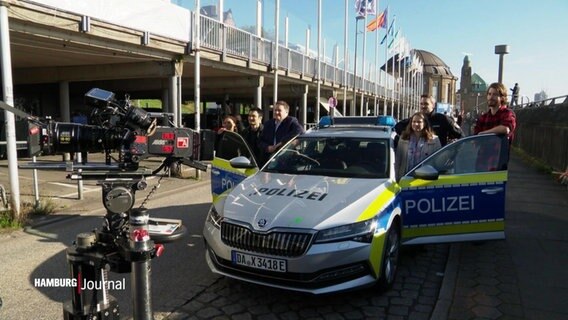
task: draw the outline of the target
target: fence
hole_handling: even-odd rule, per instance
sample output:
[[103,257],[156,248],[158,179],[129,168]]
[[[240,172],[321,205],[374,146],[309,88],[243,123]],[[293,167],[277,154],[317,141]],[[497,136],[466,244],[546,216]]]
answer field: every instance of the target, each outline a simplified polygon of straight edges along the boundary
[[568,166],[568,96],[561,96],[536,102],[524,104],[514,108],[517,118],[517,127],[513,144],[532,156],[538,158],[558,171],[564,171]]

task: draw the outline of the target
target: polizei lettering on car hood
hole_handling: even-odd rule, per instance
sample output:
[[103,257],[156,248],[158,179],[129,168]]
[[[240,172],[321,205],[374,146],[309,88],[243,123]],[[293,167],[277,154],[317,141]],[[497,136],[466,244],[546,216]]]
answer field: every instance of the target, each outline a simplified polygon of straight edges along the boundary
[[254,228],[260,230],[268,230],[275,227],[312,228],[321,229],[342,224],[353,223],[378,195],[385,190],[385,180],[329,177],[302,175],[303,176],[268,173],[262,172],[245,180],[231,191],[224,200],[223,213],[226,218],[248,223]]

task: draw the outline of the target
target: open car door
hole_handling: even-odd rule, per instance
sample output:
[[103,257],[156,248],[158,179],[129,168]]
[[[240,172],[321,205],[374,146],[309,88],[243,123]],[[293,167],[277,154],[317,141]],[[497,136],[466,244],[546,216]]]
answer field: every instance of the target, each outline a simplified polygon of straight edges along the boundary
[[[216,151],[215,156],[212,162],[211,173],[211,186],[213,203],[219,195],[235,186],[247,177],[257,172],[258,168],[257,161],[244,139],[237,133],[227,131],[220,134],[216,146]],[[230,160],[238,157],[246,157],[250,163],[246,168],[237,169],[230,165]]]
[[401,187],[400,197],[403,221],[403,243],[408,244],[419,244],[461,241],[504,239],[505,213],[505,196],[507,177],[507,166],[509,155],[509,143],[506,137],[493,134],[466,137],[446,146],[426,159],[402,178],[399,183]]

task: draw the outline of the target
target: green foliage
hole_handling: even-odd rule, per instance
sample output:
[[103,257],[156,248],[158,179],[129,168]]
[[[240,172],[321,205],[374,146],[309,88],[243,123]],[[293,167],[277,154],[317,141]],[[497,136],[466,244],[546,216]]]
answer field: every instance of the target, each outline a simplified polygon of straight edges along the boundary
[[193,101],[187,101],[183,103],[182,104],[182,114],[190,114],[195,113],[195,105]]
[[14,229],[22,227],[22,225],[19,221],[15,221],[12,216],[11,210],[4,210],[0,211],[0,229]]
[[[134,99],[136,100],[132,100],[132,102],[133,106],[141,108],[146,108],[163,109],[162,101],[158,99]],[[188,114],[195,113],[195,109],[194,105],[195,105],[193,101],[186,101],[182,103],[182,114]]]
[[23,227],[29,219],[35,216],[48,215],[55,212],[57,207],[56,203],[50,198],[42,199],[36,206],[32,203],[26,202],[21,203],[20,209],[20,213],[19,217],[14,217],[14,213],[9,209],[0,211],[0,229],[15,229]]
[[157,99],[135,99],[131,101],[133,105],[140,108],[152,108],[163,109],[161,100]]
[[48,215],[56,211],[57,205],[53,199],[49,198],[43,199],[36,205],[30,203],[26,203],[22,204],[22,211],[28,216]]

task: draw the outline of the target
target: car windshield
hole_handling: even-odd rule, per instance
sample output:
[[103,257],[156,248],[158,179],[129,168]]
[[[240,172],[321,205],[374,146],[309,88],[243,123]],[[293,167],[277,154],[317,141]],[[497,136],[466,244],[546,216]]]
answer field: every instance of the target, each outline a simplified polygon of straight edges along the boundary
[[261,171],[266,172],[272,172],[292,174],[320,175],[325,176],[362,178],[389,178],[389,139],[328,137],[312,137],[300,136],[277,153]]

